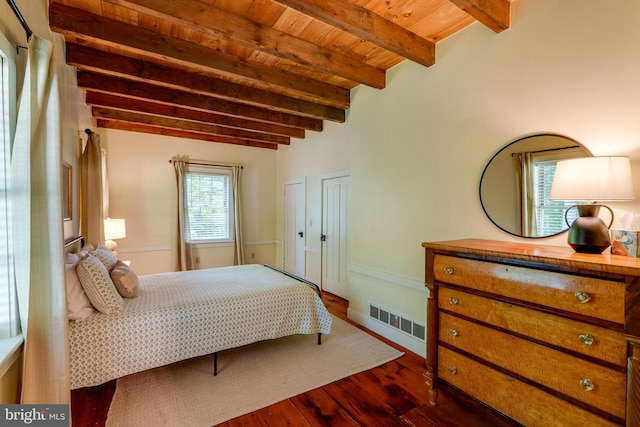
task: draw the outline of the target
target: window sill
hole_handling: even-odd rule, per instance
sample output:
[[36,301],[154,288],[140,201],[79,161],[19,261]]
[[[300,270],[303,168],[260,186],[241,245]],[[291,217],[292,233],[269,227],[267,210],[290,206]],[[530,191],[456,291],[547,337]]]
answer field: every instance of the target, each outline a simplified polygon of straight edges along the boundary
[[19,356],[21,352],[23,341],[23,336],[19,335],[14,337],[0,339],[0,377],[2,377],[12,365]]

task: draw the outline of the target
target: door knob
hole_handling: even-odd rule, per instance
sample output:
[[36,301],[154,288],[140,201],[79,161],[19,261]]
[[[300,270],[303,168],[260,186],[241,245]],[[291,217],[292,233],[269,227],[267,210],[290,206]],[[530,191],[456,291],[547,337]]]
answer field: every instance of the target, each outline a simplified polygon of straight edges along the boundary
[[302,237],[304,236],[303,232],[298,232],[299,237],[303,238]]
[[326,235],[322,234],[320,237],[320,239],[322,242],[326,241]]

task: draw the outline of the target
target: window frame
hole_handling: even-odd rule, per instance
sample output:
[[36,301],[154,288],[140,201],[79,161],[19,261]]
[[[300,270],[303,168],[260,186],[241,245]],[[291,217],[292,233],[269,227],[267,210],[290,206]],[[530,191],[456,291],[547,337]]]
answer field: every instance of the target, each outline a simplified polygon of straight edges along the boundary
[[[12,251],[13,251],[11,189],[11,153],[15,136],[17,119],[17,100],[16,47],[10,43],[2,32],[0,32],[0,115],[2,119],[0,123],[0,141],[2,145],[2,151],[0,155],[0,180],[5,198],[0,205],[0,228],[4,228],[4,233],[0,233],[0,247],[3,246],[7,256],[0,263],[4,270],[0,281],[3,285],[0,290],[1,296],[2,311],[6,311],[9,319],[0,319],[0,337],[3,341],[2,349],[9,343],[3,339],[12,338],[9,346],[11,350],[21,338],[20,321],[18,313],[17,296]],[[5,275],[8,280],[3,280]]]
[[[544,234],[547,235],[556,235],[565,231],[570,227],[565,222],[565,216],[570,223],[574,220],[577,215],[577,210],[572,213],[566,214],[566,210],[574,205],[585,203],[578,201],[550,201],[547,193],[547,197],[543,202],[539,198],[539,190],[540,186],[538,183],[539,174],[538,169],[539,164],[552,163],[556,164],[559,161],[576,157],[577,152],[582,153],[582,147],[559,150],[551,153],[545,152],[534,153],[532,160],[535,171],[535,178],[536,180],[534,194],[535,192],[535,207],[537,216],[543,215],[543,212],[548,211],[543,208],[545,203],[563,204],[562,220],[563,226],[561,230],[554,231],[553,234]],[[540,221],[537,219],[537,226],[540,227]],[[538,228],[538,234],[542,231]],[[551,184],[549,182],[549,191]]]
[[218,239],[213,238],[199,239],[194,239],[191,228],[191,220],[189,220],[189,232],[191,236],[190,240],[192,245],[201,246],[216,246],[230,244],[235,242],[234,233],[235,222],[234,201],[234,195],[232,189],[232,182],[233,176],[232,171],[228,168],[224,168],[212,166],[207,166],[189,165],[185,171],[185,177],[184,181],[185,191],[185,196],[187,207],[187,216],[189,207],[189,192],[187,189],[189,179],[188,175],[201,175],[224,176],[227,178],[227,187],[226,191],[227,195],[227,237]]

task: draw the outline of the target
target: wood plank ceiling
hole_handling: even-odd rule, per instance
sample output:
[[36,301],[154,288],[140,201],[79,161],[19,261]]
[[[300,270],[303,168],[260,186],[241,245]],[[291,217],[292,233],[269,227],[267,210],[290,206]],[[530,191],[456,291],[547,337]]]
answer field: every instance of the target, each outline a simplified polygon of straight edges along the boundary
[[359,84],[381,89],[385,88],[386,70],[406,59],[428,67],[435,63],[437,42],[477,21],[498,33],[509,27],[511,0],[49,0],[50,29],[64,35],[66,42],[66,62],[78,69],[78,86],[86,91],[86,100],[99,127],[166,135],[270,149],[290,143],[292,138],[303,139],[307,131],[322,132],[323,121],[344,122],[350,103],[350,90]]

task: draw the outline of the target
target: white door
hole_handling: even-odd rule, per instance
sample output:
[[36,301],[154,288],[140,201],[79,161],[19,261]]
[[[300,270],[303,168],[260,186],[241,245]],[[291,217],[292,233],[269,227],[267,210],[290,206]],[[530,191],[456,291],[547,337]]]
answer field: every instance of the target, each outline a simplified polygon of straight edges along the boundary
[[304,278],[305,276],[305,238],[304,234],[305,228],[305,185],[304,181],[298,181],[285,184],[283,197],[284,203],[284,269],[288,272]]
[[348,221],[349,176],[341,176],[323,180],[323,216],[321,241],[322,239],[322,286],[324,290],[345,299],[349,298],[346,276],[347,259]]

